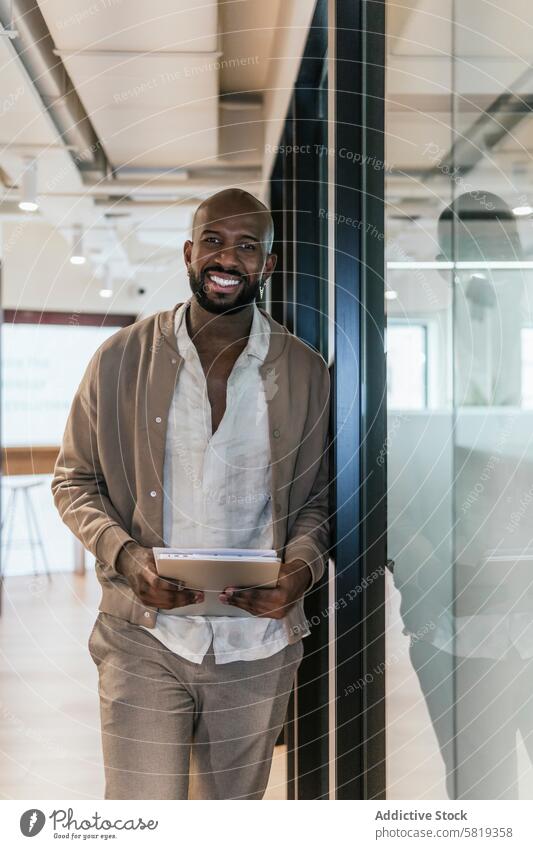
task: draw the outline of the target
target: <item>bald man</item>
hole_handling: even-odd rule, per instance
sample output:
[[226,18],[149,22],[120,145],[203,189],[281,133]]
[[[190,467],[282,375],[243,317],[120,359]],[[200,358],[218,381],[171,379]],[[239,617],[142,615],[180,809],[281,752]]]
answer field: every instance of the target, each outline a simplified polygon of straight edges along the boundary
[[[51,486],[62,519],[94,555],[103,598],[87,645],[98,670],[103,752],[106,782],[105,799],[261,799],[266,789],[274,746],[284,722],[289,696],[303,652],[302,638],[310,632],[302,600],[323,574],[328,548],[328,484],[327,451],[329,376],[324,360],[256,305],[277,264],[272,250],[273,224],[269,210],[249,193],[234,188],[216,194],[198,206],[183,254],[192,292],[188,300],[118,332],[96,351],[74,399]],[[153,546],[275,549],[282,561],[276,588],[226,587],[219,597],[229,615],[201,616],[202,593],[157,576]]]

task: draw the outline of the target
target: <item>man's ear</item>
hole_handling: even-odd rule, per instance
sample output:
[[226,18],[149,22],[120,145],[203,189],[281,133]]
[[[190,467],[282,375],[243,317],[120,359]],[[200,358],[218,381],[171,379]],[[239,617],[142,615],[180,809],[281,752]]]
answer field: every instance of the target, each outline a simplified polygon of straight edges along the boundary
[[193,245],[193,242],[187,239],[184,244],[183,251],[184,260],[188,269],[190,265],[192,260],[191,258]]
[[274,271],[276,267],[277,261],[277,255],[270,252],[267,256],[264,267],[263,274],[266,279],[270,278]]

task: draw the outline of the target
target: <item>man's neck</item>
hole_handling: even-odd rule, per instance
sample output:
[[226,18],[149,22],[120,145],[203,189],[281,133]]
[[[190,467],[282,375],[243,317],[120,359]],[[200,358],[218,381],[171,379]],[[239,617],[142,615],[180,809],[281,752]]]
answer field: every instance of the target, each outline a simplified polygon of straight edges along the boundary
[[218,314],[212,313],[202,307],[194,296],[190,302],[189,308],[186,312],[187,330],[199,353],[204,352],[214,354],[221,350],[227,350],[234,345],[244,348],[248,339],[253,319],[254,303],[250,304],[239,311],[227,314]]

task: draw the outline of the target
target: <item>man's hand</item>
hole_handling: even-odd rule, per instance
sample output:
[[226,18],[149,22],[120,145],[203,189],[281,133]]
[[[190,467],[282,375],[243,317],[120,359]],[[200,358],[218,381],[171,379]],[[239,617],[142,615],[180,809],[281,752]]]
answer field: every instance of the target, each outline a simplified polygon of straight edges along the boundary
[[302,559],[281,564],[277,587],[270,589],[240,589],[236,587],[227,587],[218,599],[223,603],[241,608],[256,616],[280,619],[284,617],[288,611],[304,594],[311,582],[312,578],[308,565]]
[[181,582],[159,576],[157,572],[152,549],[128,542],[119,553],[116,564],[117,571],[125,577],[135,594],[145,605],[163,609],[170,609],[196,603],[201,603],[204,599],[204,592],[184,589]]

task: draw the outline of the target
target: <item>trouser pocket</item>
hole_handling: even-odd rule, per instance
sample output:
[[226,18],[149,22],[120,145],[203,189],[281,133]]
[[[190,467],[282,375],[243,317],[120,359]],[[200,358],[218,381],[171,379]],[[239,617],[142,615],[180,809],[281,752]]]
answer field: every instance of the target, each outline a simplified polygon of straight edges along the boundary
[[99,628],[101,619],[101,613],[99,612],[94,623],[91,631],[87,641],[87,647],[90,655],[92,659],[96,662],[95,649],[95,644],[97,640],[97,632]]

